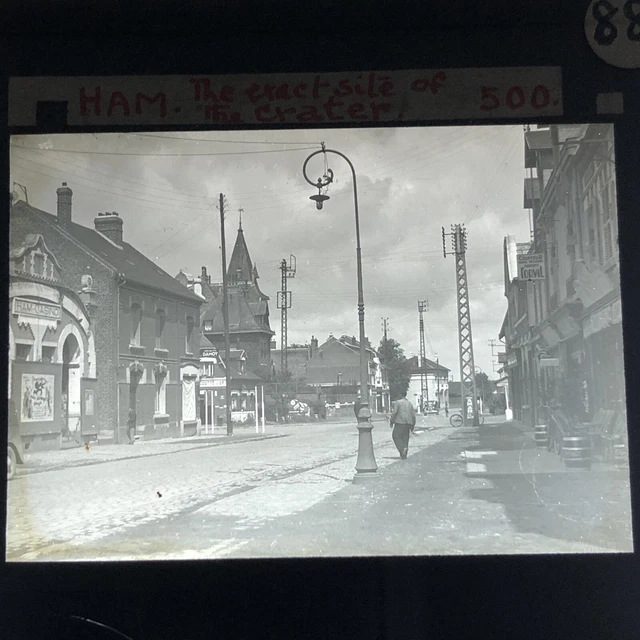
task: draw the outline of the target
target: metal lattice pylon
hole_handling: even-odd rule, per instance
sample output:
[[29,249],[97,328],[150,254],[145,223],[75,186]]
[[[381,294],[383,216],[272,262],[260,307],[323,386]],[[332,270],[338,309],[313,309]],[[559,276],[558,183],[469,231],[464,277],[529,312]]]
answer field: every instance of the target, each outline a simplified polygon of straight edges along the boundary
[[288,370],[287,345],[287,333],[288,327],[287,310],[291,308],[292,298],[291,292],[287,289],[287,279],[295,277],[296,270],[296,256],[290,255],[289,265],[285,258],[281,262],[280,267],[282,274],[282,290],[277,293],[277,308],[281,308],[281,373],[284,379]]
[[419,319],[420,356],[421,393],[420,404],[420,411],[424,411],[425,402],[428,402],[428,389],[426,375],[426,366],[425,362],[426,356],[423,313],[427,310],[428,306],[427,301],[418,301]]
[[[459,347],[462,410],[465,426],[472,422],[474,426],[479,426],[479,421],[475,377],[475,370],[469,301],[468,284],[466,264],[466,231],[463,225],[458,225],[451,226],[452,245],[453,249],[452,253],[455,257],[457,300]],[[443,252],[446,258],[445,232],[443,227]]]

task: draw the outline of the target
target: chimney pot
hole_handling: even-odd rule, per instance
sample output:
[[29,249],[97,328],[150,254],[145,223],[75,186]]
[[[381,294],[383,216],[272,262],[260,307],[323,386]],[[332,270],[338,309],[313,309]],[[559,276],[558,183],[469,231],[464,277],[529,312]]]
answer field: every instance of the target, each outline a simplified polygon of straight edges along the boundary
[[94,224],[95,230],[103,235],[120,247],[123,241],[123,221],[116,212],[111,213],[106,212],[104,213],[98,213],[98,216],[94,220]]

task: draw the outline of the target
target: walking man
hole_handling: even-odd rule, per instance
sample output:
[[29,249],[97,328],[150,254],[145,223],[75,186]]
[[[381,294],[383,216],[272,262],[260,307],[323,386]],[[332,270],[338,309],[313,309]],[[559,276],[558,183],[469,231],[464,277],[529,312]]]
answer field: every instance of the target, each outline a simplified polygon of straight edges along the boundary
[[136,425],[137,417],[135,409],[130,409],[129,411],[127,423],[127,428],[129,440],[129,444],[134,444],[136,431]]
[[402,459],[407,459],[409,438],[410,432],[414,431],[416,420],[415,412],[412,403],[406,399],[406,391],[401,394],[401,398],[395,402],[390,418],[390,426],[393,428],[392,437]]

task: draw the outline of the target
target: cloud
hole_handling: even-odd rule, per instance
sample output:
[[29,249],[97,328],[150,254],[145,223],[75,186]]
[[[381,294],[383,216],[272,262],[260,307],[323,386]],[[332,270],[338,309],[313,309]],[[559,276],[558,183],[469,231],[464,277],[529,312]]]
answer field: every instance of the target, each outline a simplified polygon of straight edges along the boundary
[[[429,299],[425,320],[428,357],[436,356],[458,376],[457,320],[454,258],[442,256],[442,226],[448,232],[452,223],[467,223],[469,249],[467,255],[476,363],[492,375],[491,354],[487,340],[497,337],[506,307],[502,292],[502,239],[510,233],[525,241],[528,236],[527,213],[522,209],[523,147],[521,127],[482,127],[267,131],[147,134],[116,134],[14,137],[11,158],[12,179],[27,185],[31,204],[55,213],[57,188],[64,179],[74,189],[74,218],[91,227],[97,211],[118,211],[123,218],[125,238],[173,275],[182,267],[196,274],[204,264],[216,280],[221,274],[219,194],[225,193],[227,254],[231,255],[241,207],[246,240],[253,260],[258,263],[261,287],[271,298],[271,323],[279,343],[279,313],[274,302],[280,286],[279,261],[295,254],[299,272],[289,283],[294,297],[287,330],[290,342],[307,342],[312,334],[324,340],[329,333],[358,335],[355,233],[352,179],[349,165],[336,155],[327,155],[327,165],[334,171],[335,181],[329,188],[330,199],[320,212],[309,198],[315,191],[302,177],[302,163],[322,141],[348,155],[357,172],[367,335],[375,345],[382,335],[381,317],[389,317],[391,336],[400,342],[408,356],[419,351],[417,301]],[[326,170],[321,155],[309,162],[309,175],[313,181]],[[151,155],[99,155],[59,152],[54,149],[146,154]],[[23,150],[17,146],[48,147],[49,151]]]

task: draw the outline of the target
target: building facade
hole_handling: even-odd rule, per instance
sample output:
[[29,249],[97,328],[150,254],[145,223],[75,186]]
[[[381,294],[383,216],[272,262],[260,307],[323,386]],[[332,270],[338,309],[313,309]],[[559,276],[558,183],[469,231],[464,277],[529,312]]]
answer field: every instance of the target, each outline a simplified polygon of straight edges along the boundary
[[[123,221],[117,213],[96,215],[93,229],[73,222],[72,190],[64,183],[57,191],[57,216],[20,201],[15,202],[11,209],[10,243],[12,259],[10,314],[13,319],[10,340],[10,375],[15,372],[17,361],[44,371],[50,365],[62,365],[58,382],[54,373],[53,414],[49,431],[48,446],[59,446],[65,436],[73,442],[92,437],[119,442],[126,441],[126,427],[130,409],[136,411],[137,429],[148,437],[195,430],[197,423],[198,332],[200,299],[123,240]],[[57,334],[41,314],[60,314],[60,328],[73,300],[75,321],[61,345],[53,339]],[[26,308],[32,308],[34,321],[24,322]],[[14,302],[14,298],[27,298],[31,303]],[[15,404],[19,389],[10,390]],[[21,428],[26,434],[31,428],[21,422]],[[46,305],[62,305],[60,312]]]
[[[263,380],[269,379],[273,373],[271,350],[272,337],[276,334],[270,329],[268,296],[261,291],[258,282],[259,277],[256,265],[251,260],[241,223],[238,229],[236,240],[227,271],[228,285],[228,306],[230,345],[232,350],[244,351],[246,358],[246,369]],[[201,312],[202,320],[202,332],[209,344],[213,346],[220,352],[225,351],[225,332],[223,312],[223,286],[219,283],[212,283],[205,267],[202,267],[201,275],[197,277],[182,271],[175,278],[204,301]]]
[[[324,343],[318,346],[317,340],[313,337],[308,360],[298,365],[298,370],[306,384],[324,391],[329,402],[354,402],[358,393],[360,393],[360,345],[356,338],[344,335],[339,338],[330,335]],[[389,388],[386,371],[374,349],[367,345],[368,389],[372,410],[380,414],[390,410]]]
[[[419,356],[414,356],[408,359],[411,375],[407,392],[407,399],[413,403],[415,410],[421,412],[426,411],[426,403],[436,402],[438,407],[443,408],[449,404],[449,369],[425,357],[423,367]],[[425,395],[422,391],[423,378],[425,382]]]
[[[625,390],[622,334],[613,128],[608,125],[553,126],[525,132],[525,166],[529,174],[525,182],[525,207],[531,210],[532,236],[530,243],[518,244],[513,237],[507,237],[504,244],[505,286],[508,308],[501,332],[506,344],[505,365],[514,417],[530,424],[543,421],[547,405],[558,407],[577,420],[589,420],[601,408],[625,411]],[[519,278],[518,259],[523,255],[539,258],[545,269],[534,279]]]

